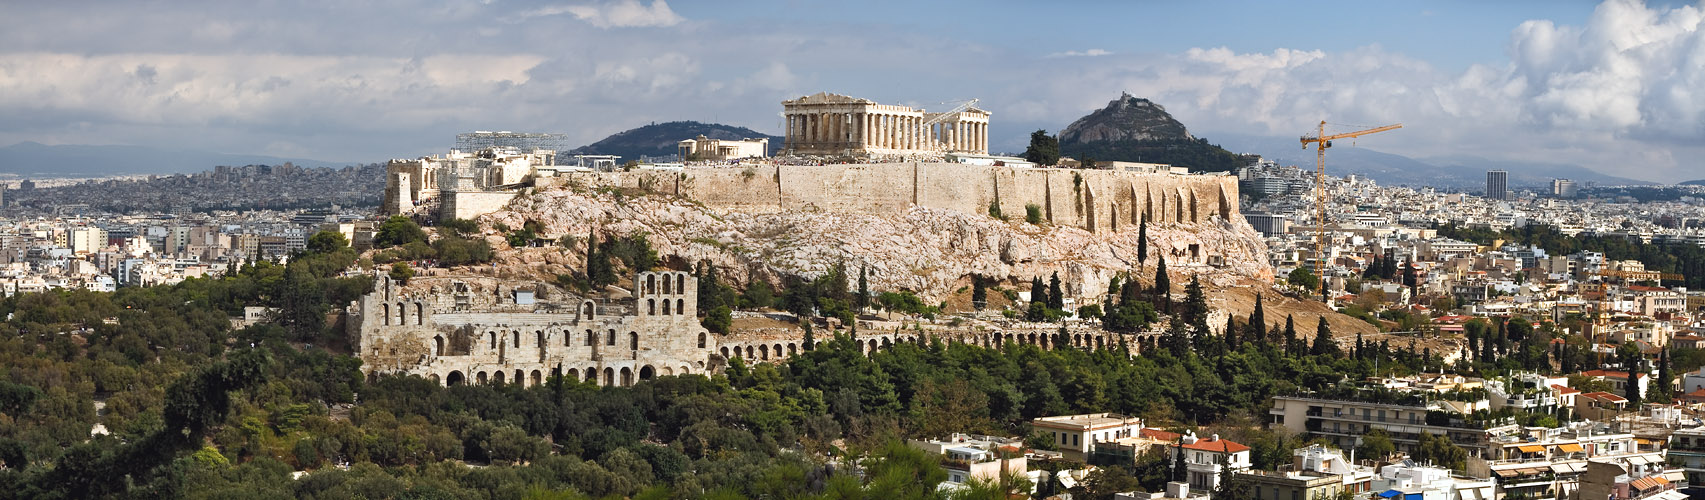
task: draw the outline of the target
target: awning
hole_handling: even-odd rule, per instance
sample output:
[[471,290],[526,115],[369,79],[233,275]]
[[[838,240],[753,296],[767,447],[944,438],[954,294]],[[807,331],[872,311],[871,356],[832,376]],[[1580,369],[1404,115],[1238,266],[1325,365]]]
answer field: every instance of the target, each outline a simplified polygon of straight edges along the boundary
[[1404,496],[1404,500],[1424,500],[1424,494],[1420,493],[1409,493]]
[[1552,472],[1559,474],[1567,474],[1577,472],[1568,463],[1560,463],[1558,464],[1554,464],[1550,466]]
[[1511,469],[1507,469],[1503,470],[1494,470],[1493,472],[1497,475],[1502,478],[1512,478],[1521,475],[1521,473],[1519,470]]
[[1538,445],[1525,445],[1521,446],[1518,446],[1517,449],[1524,453],[1545,453],[1546,450],[1544,446]]
[[1401,496],[1402,494],[1400,491],[1393,489],[1376,494],[1382,498],[1395,498]]
[[1566,453],[1579,453],[1584,451],[1583,447],[1577,444],[1563,444],[1558,446],[1559,451]]

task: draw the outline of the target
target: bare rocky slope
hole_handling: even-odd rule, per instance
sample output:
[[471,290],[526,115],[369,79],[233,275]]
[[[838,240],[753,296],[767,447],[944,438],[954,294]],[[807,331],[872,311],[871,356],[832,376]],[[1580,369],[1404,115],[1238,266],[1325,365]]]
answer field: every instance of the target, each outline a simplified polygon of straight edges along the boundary
[[[1136,268],[1137,230],[1093,234],[1078,228],[1028,224],[1021,220],[1002,220],[985,215],[919,207],[888,215],[811,212],[760,214],[715,211],[689,200],[657,195],[637,196],[559,188],[540,190],[517,198],[507,209],[479,218],[484,227],[520,227],[529,220],[542,224],[546,239],[569,235],[583,239],[591,230],[603,235],[645,234],[665,265],[682,270],[704,261],[717,267],[719,275],[739,288],[754,279],[778,283],[784,275],[819,276],[838,262],[852,269],[867,268],[872,290],[910,290],[932,302],[946,300],[968,284],[973,273],[995,278],[1012,287],[1026,286],[1031,277],[1058,273],[1069,295],[1099,299],[1113,276]],[[1179,294],[1192,273],[1200,276],[1213,302],[1241,317],[1250,314],[1255,293],[1267,295],[1268,320],[1282,322],[1286,312],[1296,313],[1300,331],[1312,332],[1316,317],[1327,309],[1317,304],[1275,299],[1270,287],[1272,275],[1260,237],[1244,222],[1150,224],[1150,262],[1142,266],[1147,284],[1158,254],[1196,242],[1204,253],[1226,255],[1226,267],[1172,265],[1173,289]],[[488,271],[503,276],[548,279],[584,267],[583,246],[509,249],[501,236],[492,231],[487,238],[499,251],[497,265]],[[1343,315],[1328,313],[1335,332],[1373,331],[1369,325]]]

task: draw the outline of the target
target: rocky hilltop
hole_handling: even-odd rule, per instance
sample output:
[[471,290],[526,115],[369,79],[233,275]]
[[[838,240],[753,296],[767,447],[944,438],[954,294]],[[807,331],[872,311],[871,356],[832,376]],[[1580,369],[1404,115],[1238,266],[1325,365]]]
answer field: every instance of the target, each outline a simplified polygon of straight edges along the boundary
[[1094,111],[1070,124],[1058,134],[1062,155],[1085,159],[1161,163],[1188,167],[1193,171],[1226,172],[1246,164],[1246,159],[1190,134],[1184,125],[1169,114],[1160,104],[1125,93],[1101,109]]
[[1172,117],[1162,106],[1147,99],[1135,97],[1126,92],[1105,107],[1076,120],[1059,133],[1061,144],[1127,140],[1163,140],[1194,139],[1183,124]]
[[[784,276],[816,277],[840,262],[851,268],[867,267],[872,290],[911,290],[933,303],[961,294],[974,274],[995,278],[1010,288],[1023,288],[1032,277],[1059,273],[1069,296],[1099,297],[1114,275],[1136,268],[1137,231],[1093,233],[1074,227],[1038,225],[949,210],[916,207],[894,214],[815,212],[755,213],[716,211],[689,200],[660,195],[624,196],[609,190],[581,190],[565,187],[537,191],[515,199],[506,210],[480,217],[483,226],[519,227],[531,220],[542,225],[546,239],[569,235],[583,238],[591,230],[608,236],[644,233],[665,265],[681,270],[706,261],[718,269],[720,277],[742,288],[753,279],[779,284]],[[1174,240],[1202,244],[1203,251],[1227,256],[1227,267],[1172,266],[1172,283],[1179,294],[1191,274],[1200,274],[1216,307],[1247,316],[1257,290],[1267,290],[1271,277],[1260,238],[1245,223],[1197,222],[1150,224],[1150,262],[1141,267],[1151,274],[1160,248],[1171,248]],[[502,277],[546,280],[584,266],[584,251],[555,247],[500,250],[497,265],[482,271]],[[1294,308],[1302,325],[1313,325],[1314,318],[1326,310],[1317,304],[1296,303]],[[1367,324],[1332,313],[1335,332],[1354,332]],[[1282,321],[1285,302],[1268,293],[1268,317]],[[495,248],[507,248],[501,236],[493,233],[487,238]]]

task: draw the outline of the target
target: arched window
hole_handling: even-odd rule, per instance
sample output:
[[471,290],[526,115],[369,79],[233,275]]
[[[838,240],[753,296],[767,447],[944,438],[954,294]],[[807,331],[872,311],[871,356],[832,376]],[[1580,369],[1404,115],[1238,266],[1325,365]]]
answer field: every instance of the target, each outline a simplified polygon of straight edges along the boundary
[[671,288],[671,274],[664,274],[662,282],[664,293],[667,294]]
[[387,303],[382,304],[382,325],[387,326],[391,325],[390,307],[391,306]]
[[656,371],[652,366],[646,365],[640,369],[639,374],[640,380],[650,380],[655,377]]
[[465,377],[460,371],[452,371],[446,376],[445,381],[446,386],[459,386],[465,384]]
[[401,326],[403,325],[407,325],[406,317],[407,315],[407,308],[405,303],[398,302],[397,306],[397,310],[398,316],[397,321],[397,325]]
[[677,282],[676,294],[685,294],[686,274],[681,272]]
[[511,341],[511,347],[519,349],[520,331],[512,331],[510,334],[512,338]]
[[545,345],[546,339],[545,334],[542,330],[540,331],[536,331],[536,340],[537,348],[541,350],[545,349]]
[[482,371],[477,373],[476,380],[477,385],[483,385],[487,384],[488,380],[488,376],[486,372]]
[[606,367],[604,370],[604,376],[603,385],[608,386],[613,386],[615,383],[615,372],[613,367]]
[[614,329],[610,329],[607,334],[607,338],[606,345],[612,346],[616,345],[616,332]]
[[684,299],[676,299],[676,310],[677,314],[683,315],[687,314],[684,307]]
[[577,382],[580,380],[579,375],[579,370],[575,368],[568,368],[564,375],[564,379]]
[[631,369],[627,367],[623,367],[621,370],[621,386],[631,386],[633,383],[633,373]]
[[698,348],[706,348],[707,344],[707,333],[701,332],[698,338]]
[[416,321],[416,325],[424,325],[424,305],[420,303],[416,303],[415,306],[416,313],[415,316]]
[[657,315],[656,301],[655,299],[647,299],[648,307],[648,315]]
[[629,350],[638,350],[639,346],[639,337],[636,332],[629,332]]
[[504,371],[498,370],[493,373],[491,380],[493,384],[501,384],[505,383],[506,376]]
[[669,300],[665,299],[663,302],[663,307],[662,311],[663,315],[668,316],[666,315],[671,315],[671,309]]
[[655,274],[647,275],[646,294],[655,294],[657,290],[657,278]]
[[497,337],[495,332],[488,332],[488,339],[489,349],[493,350],[497,349]]
[[730,352],[728,346],[724,346],[720,348],[721,355],[726,359],[730,358]]
[[586,336],[584,346],[594,346],[596,341],[596,334],[591,330],[589,329],[585,331]]
[[432,354],[435,356],[442,356],[444,349],[444,340],[442,336],[434,336],[434,345]]
[[582,309],[584,318],[588,320],[595,319],[595,311],[594,304],[590,301],[586,301],[583,305]]
[[768,360],[770,350],[768,345],[760,345],[759,348],[759,359],[764,360]]

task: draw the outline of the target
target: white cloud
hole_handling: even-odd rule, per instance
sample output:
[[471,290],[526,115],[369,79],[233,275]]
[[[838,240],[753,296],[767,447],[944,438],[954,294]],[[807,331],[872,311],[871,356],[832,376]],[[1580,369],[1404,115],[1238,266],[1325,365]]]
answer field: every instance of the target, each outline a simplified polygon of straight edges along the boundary
[[525,18],[550,16],[568,14],[599,28],[640,27],[666,27],[678,24],[685,20],[673,11],[664,0],[654,0],[649,7],[636,0],[610,0],[601,2],[567,5],[546,6],[523,13]]
[[1113,52],[1098,48],[1094,48],[1081,51],[1068,51],[1050,54],[1048,57],[1052,58],[1073,57],[1094,57],[1112,55]]

